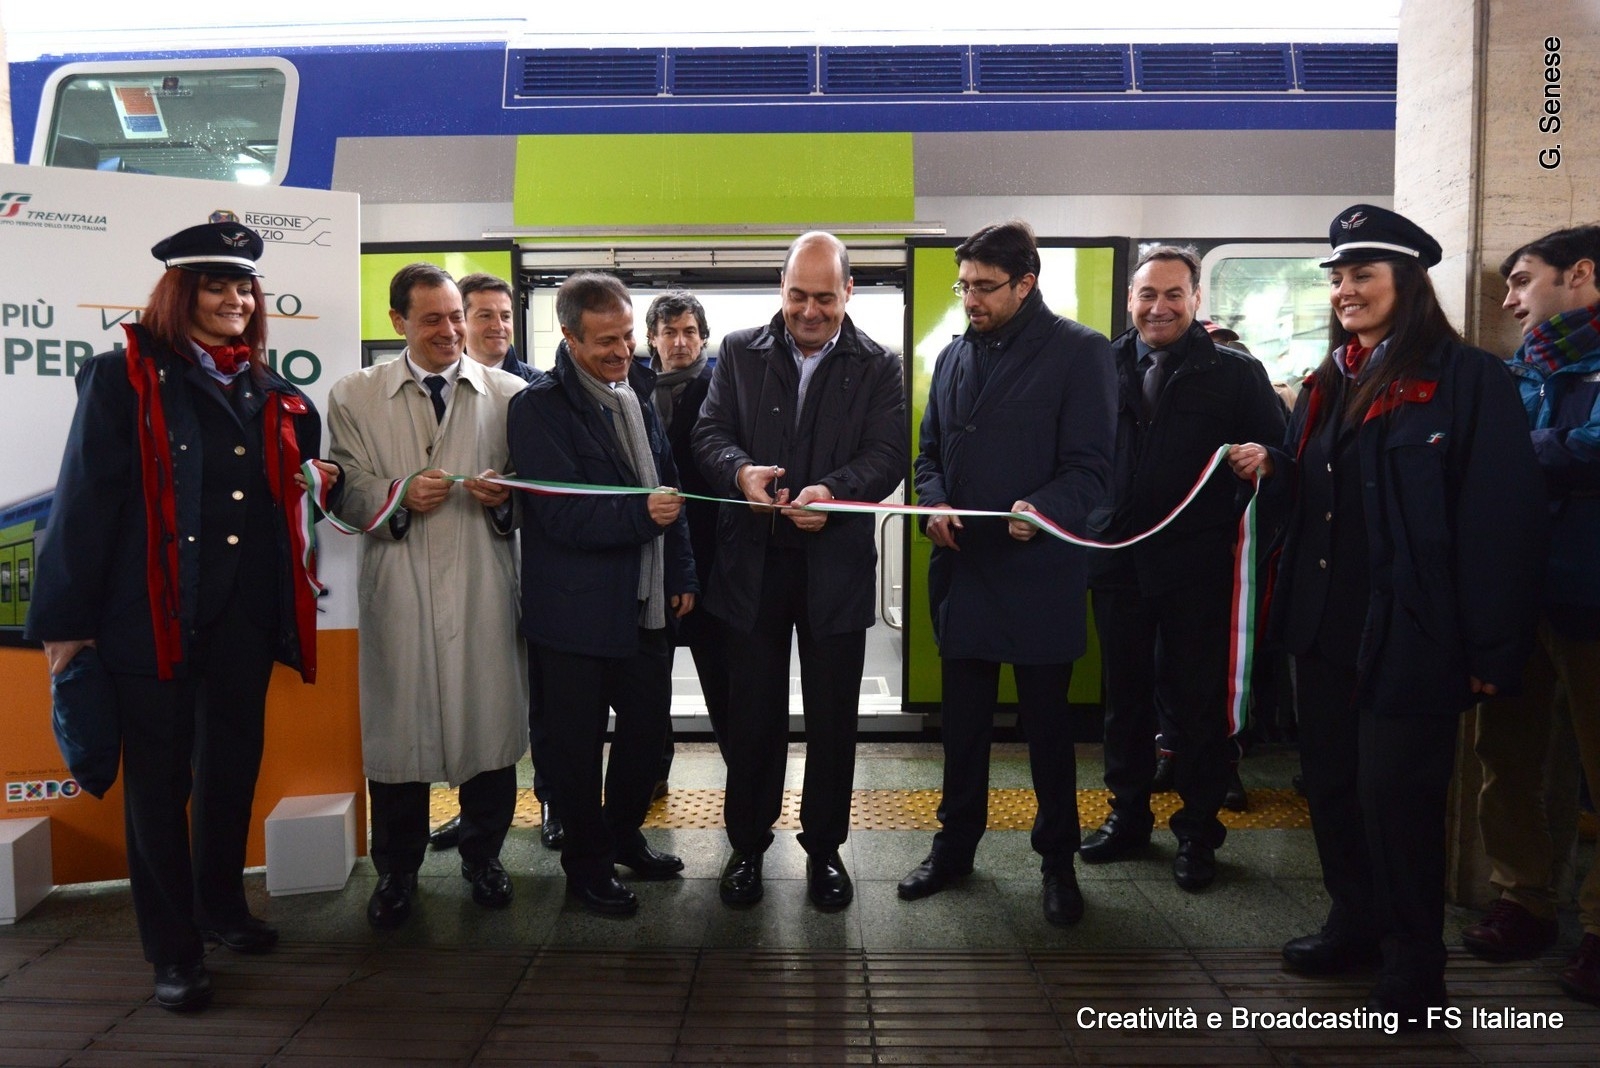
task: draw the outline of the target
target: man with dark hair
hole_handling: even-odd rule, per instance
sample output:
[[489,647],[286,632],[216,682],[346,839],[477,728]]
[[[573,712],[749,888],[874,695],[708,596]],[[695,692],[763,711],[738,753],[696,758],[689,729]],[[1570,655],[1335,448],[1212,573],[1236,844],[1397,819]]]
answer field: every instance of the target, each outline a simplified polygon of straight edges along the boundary
[[531,381],[537,372],[519,357],[514,346],[515,333],[514,326],[515,292],[508,282],[487,273],[473,273],[461,278],[458,283],[463,303],[466,338],[466,354],[484,366],[497,368],[516,375],[526,381]]
[[[487,273],[472,273],[461,278],[457,284],[463,303],[466,356],[485,366],[514,374],[526,381],[531,381],[538,371],[518,358],[514,345],[514,291],[508,282]],[[539,754],[541,740],[536,733],[530,736],[534,767],[534,790],[540,811],[540,841],[548,848],[559,850],[563,833],[559,816],[549,803],[550,797]],[[448,850],[458,846],[461,820],[458,814],[434,830],[429,837],[430,845],[437,850]]]
[[[485,480],[506,469],[505,424],[509,399],[524,387],[521,379],[462,358],[463,316],[459,291],[448,273],[421,262],[401,269],[390,286],[391,321],[408,344],[400,359],[354,372],[334,385],[329,398],[330,455],[346,473],[341,518],[363,527],[381,513],[393,486],[410,476],[399,510],[360,540],[360,680],[363,754],[371,806],[371,857],[380,877],[366,913],[374,928],[398,927],[409,915],[428,836],[428,784],[443,780],[459,786],[461,871],[479,905],[501,909],[511,902],[514,888],[498,857],[516,805],[515,764],[527,747],[525,652],[517,633],[517,601],[511,588],[513,509],[507,488]],[[479,472],[458,485],[448,475]]]
[[[1012,664],[1017,687],[1019,724],[1026,735],[1038,808],[1030,843],[1042,857],[1044,917],[1054,925],[1077,923],[1084,907],[1073,869],[1079,838],[1075,761],[1068,697],[1073,662],[1086,651],[1086,551],[1046,535],[1029,522],[935,516],[924,527],[934,545],[929,567],[929,598],[941,660],[944,773],[940,821],[930,854],[898,886],[899,897],[910,901],[930,895],[972,871],[975,852],[986,826],[989,760],[1002,663]],[[1037,285],[1040,260],[1031,228],[1018,220],[982,229],[957,247],[958,291],[971,326],[938,356],[920,433],[914,478],[919,504],[938,508],[1036,512],[1078,531],[1105,496],[1112,460],[1114,371],[1106,337],[1049,310]]]
[[[614,864],[626,865],[637,878],[669,878],[684,868],[680,858],[652,849],[641,832],[670,718],[672,653],[669,624],[692,611],[698,590],[680,496],[664,487],[675,486],[678,476],[651,399],[657,375],[633,360],[633,310],[627,289],[613,276],[585,272],[569,277],[557,292],[556,309],[563,336],[552,372],[538,376],[511,404],[508,430],[512,460],[520,476],[530,479],[620,487],[663,488],[658,492],[585,495],[531,495],[524,506],[521,530],[523,631],[529,643],[530,718],[542,741],[549,779],[566,827],[561,859],[569,891],[587,910],[627,916],[637,910],[637,896],[617,879]],[[601,767],[609,711],[617,713],[608,765]]]
[[781,809],[788,737],[790,645],[798,631],[807,751],[799,843],[807,853],[808,896],[820,909],[843,908],[853,899],[853,888],[838,851],[848,835],[858,710],[867,629],[874,620],[875,547],[873,519],[868,515],[832,514],[791,507],[832,498],[878,502],[902,481],[908,461],[900,361],[857,329],[845,311],[853,287],[844,244],[831,234],[812,231],[791,244],[781,275],[781,309],[767,325],[726,335],[693,441],[700,467],[719,496],[743,498],[750,506],[723,504],[708,608],[725,624],[731,714],[722,739],[728,773],[724,819],[733,851],[718,888],[725,904],[750,905],[762,898],[762,859]]
[[[709,389],[712,374],[706,347],[710,332],[704,307],[694,295],[684,290],[673,290],[654,298],[646,313],[647,345],[657,378],[654,400],[678,469],[682,490],[705,497],[715,495],[694,458],[691,434]],[[720,746],[728,712],[728,669],[719,621],[703,611],[684,618],[677,631],[675,643],[691,650],[712,730]],[[715,555],[717,505],[703,501],[686,501],[685,510],[700,588],[707,588]],[[673,752],[670,730],[656,793],[664,792]]]
[[[1484,919],[1462,931],[1463,944],[1477,956],[1497,960],[1534,958],[1557,939],[1555,873],[1562,868],[1546,805],[1546,762],[1572,760],[1559,742],[1574,738],[1592,796],[1600,784],[1600,285],[1600,226],[1588,225],[1555,231],[1514,251],[1500,266],[1508,291],[1503,305],[1522,325],[1523,341],[1510,362],[1526,408],[1535,452],[1544,475],[1553,524],[1535,650],[1523,673],[1523,693],[1490,699],[1479,705],[1475,747],[1484,769],[1478,812],[1493,885],[1501,894]],[[1578,895],[1583,938],[1559,980],[1570,995],[1600,1003],[1600,864],[1592,863]],[[1555,706],[1564,690],[1572,729],[1552,736]]]
[[[1090,553],[1090,577],[1105,680],[1105,780],[1113,795],[1110,819],[1084,840],[1080,854],[1089,864],[1120,860],[1149,844],[1153,822],[1150,804],[1158,705],[1170,718],[1171,748],[1178,753],[1174,778],[1183,805],[1169,822],[1179,844],[1173,867],[1176,884],[1186,890],[1203,889],[1215,878],[1215,855],[1227,832],[1218,818],[1236,751],[1227,704],[1235,541],[1249,486],[1236,479],[1213,477],[1170,527],[1131,548]],[[1113,342],[1118,378],[1116,458],[1105,540],[1121,540],[1152,527],[1176,507],[1219,445],[1283,439],[1286,414],[1258,360],[1212,341],[1195,317],[1200,301],[1200,260],[1193,249],[1162,245],[1144,252],[1132,273],[1126,305],[1134,327]]]

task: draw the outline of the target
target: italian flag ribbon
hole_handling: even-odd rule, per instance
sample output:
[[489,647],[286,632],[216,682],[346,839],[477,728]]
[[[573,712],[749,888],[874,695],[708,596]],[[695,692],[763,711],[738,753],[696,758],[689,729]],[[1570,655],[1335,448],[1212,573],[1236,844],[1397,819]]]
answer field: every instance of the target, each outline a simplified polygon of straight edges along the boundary
[[[1236,541],[1232,598],[1228,713],[1230,734],[1238,734],[1246,725],[1257,620],[1256,573],[1256,510],[1258,495],[1253,493],[1243,512]],[[1188,492],[1166,516],[1149,529],[1122,541],[1108,542],[1082,538],[1038,512],[937,508],[925,506],[835,499],[782,507],[825,513],[866,514],[934,515],[1006,519],[1026,522],[1058,540],[1085,548],[1120,549],[1139,543],[1169,526],[1193,501],[1225,461],[1230,445],[1221,445],[1211,457]],[[483,481],[542,496],[588,496],[643,495],[666,492],[691,500],[722,504],[749,505],[749,501],[686,493],[677,489],[560,482],[496,476]],[[380,512],[362,528],[348,524],[323,510],[334,528],[348,535],[369,532],[388,520],[399,507],[409,485],[421,471],[394,482]],[[311,494],[321,506],[327,492],[319,472],[308,462],[303,468]],[[464,481],[475,476],[447,475],[449,481]]]

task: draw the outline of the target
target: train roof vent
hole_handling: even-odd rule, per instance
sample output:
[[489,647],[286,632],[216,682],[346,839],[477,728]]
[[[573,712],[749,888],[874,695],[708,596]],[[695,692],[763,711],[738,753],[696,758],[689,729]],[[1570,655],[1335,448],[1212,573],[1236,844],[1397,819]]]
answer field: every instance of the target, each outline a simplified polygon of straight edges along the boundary
[[1287,91],[1293,88],[1291,72],[1290,46],[1286,44],[1134,45],[1135,80],[1138,88],[1145,91]]
[[963,93],[967,88],[967,49],[959,47],[847,47],[823,48],[821,58],[821,82],[825,94]]
[[668,53],[667,83],[673,95],[807,95],[813,91],[815,79],[815,50],[796,48],[701,48],[697,49],[675,49]]
[[513,79],[512,99],[536,97],[657,96],[663,85],[664,53],[659,50],[633,49],[523,49],[512,51],[510,70],[520,72],[520,80]]
[[986,46],[973,48],[974,78],[977,89],[985,93],[1071,92],[1121,92],[1131,88],[1130,53],[1125,46],[1108,45],[1104,46]]
[[1374,43],[1355,45],[1327,44],[1304,44],[1295,46],[1301,88],[1307,91],[1365,91],[1394,93],[1397,89],[1397,44]]

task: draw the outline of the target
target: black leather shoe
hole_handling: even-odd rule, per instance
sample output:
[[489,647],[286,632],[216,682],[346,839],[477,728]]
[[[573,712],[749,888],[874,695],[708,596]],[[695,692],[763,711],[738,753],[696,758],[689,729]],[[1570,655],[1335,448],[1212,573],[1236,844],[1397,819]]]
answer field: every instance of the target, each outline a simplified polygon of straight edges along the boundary
[[1174,754],[1161,751],[1158,755],[1151,787],[1152,793],[1160,793],[1169,792],[1174,788],[1175,776],[1175,761]]
[[210,1002],[213,992],[212,982],[207,971],[201,961],[190,964],[156,965],[154,971],[154,988],[156,1000],[162,1008],[175,1012],[189,1012],[204,1009]]
[[1151,832],[1149,827],[1136,827],[1125,817],[1113,812],[1104,825],[1087,836],[1081,844],[1079,852],[1084,861],[1090,863],[1106,863],[1123,859],[1145,849],[1150,844]]
[[807,865],[808,896],[814,905],[821,909],[842,909],[853,901],[853,884],[836,849],[825,856],[808,856]]
[[973,870],[970,864],[963,867],[942,862],[936,855],[931,854],[900,881],[897,888],[899,897],[904,900],[916,900],[938,893],[949,885],[963,878]]
[[539,802],[541,823],[540,840],[543,846],[548,849],[560,850],[564,842],[564,826],[549,804],[544,802]]
[[498,858],[491,858],[481,863],[463,862],[461,866],[461,875],[470,883],[473,900],[483,907],[496,909],[505,908],[512,902],[514,894],[512,881]]
[[430,833],[429,838],[430,847],[438,852],[456,848],[459,844],[461,817],[457,815],[446,822]]
[[254,916],[247,916],[244,922],[236,925],[203,928],[200,933],[204,941],[219,943],[236,952],[250,954],[265,953],[272,949],[279,941],[279,931]]
[[1331,934],[1325,929],[1318,933],[1290,940],[1281,948],[1285,970],[1308,975],[1335,975],[1349,971],[1374,967],[1382,962],[1381,949],[1375,942],[1357,941]]
[[1216,873],[1215,855],[1213,849],[1196,840],[1181,840],[1172,866],[1176,885],[1185,890],[1194,891],[1206,888],[1214,881]]
[[1225,794],[1222,803],[1222,807],[1232,812],[1244,812],[1249,810],[1249,800],[1247,792],[1238,773],[1237,766],[1231,769]]
[[1442,979],[1428,981],[1419,981],[1396,975],[1382,975],[1378,980],[1370,994],[1365,1007],[1370,1013],[1395,1014],[1400,1032],[1414,1032],[1429,1029],[1435,1020],[1443,1025],[1443,1016],[1435,1013],[1430,1020],[1429,1008],[1443,1009],[1448,1003],[1447,993]]
[[762,854],[735,851],[723,869],[719,882],[719,894],[724,904],[735,906],[751,905],[761,900],[764,892],[762,882]]
[[1082,918],[1085,906],[1073,870],[1047,873],[1043,878],[1043,909],[1046,920],[1054,926],[1071,926]]
[[654,850],[640,837],[631,847],[618,851],[614,862],[630,869],[635,878],[649,880],[670,878],[683,871],[684,864],[681,858],[675,855]]
[[389,873],[381,876],[368,904],[367,917],[370,925],[377,929],[393,929],[403,924],[410,914],[413,895],[417,886],[416,872],[403,873]]
[[606,877],[592,883],[580,884],[569,880],[567,886],[569,895],[575,898],[588,910],[595,913],[612,916],[627,916],[635,914],[638,908],[638,899],[634,893],[614,877]]
[[667,779],[663,778],[656,783],[652,790],[651,799],[652,803],[668,796],[669,790],[669,783]]

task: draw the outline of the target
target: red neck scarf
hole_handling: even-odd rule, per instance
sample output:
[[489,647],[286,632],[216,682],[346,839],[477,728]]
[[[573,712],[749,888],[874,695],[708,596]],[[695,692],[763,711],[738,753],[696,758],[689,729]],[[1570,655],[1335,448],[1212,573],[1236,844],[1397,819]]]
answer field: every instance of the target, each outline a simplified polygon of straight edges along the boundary
[[1353,380],[1358,379],[1374,349],[1362,347],[1357,338],[1352,336],[1347,342],[1344,348],[1342,357],[1343,365],[1346,375]]
[[206,344],[195,339],[194,343],[210,355],[219,372],[231,376],[235,374],[243,367],[248,365],[252,351],[249,345],[243,343],[214,346]]

